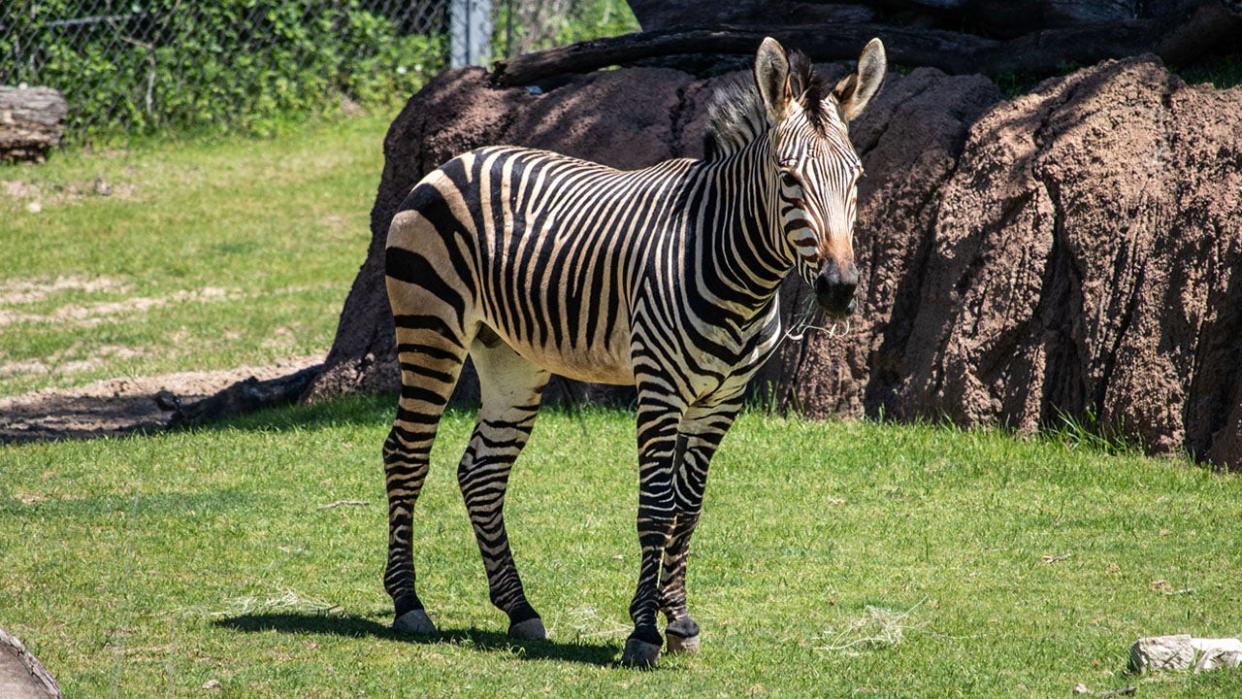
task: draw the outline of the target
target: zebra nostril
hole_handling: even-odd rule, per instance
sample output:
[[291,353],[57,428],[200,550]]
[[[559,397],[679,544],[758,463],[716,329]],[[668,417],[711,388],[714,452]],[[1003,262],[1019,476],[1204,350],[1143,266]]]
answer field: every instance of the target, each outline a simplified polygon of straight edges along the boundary
[[823,298],[831,297],[835,284],[835,272],[830,273],[822,273],[816,276],[814,286],[816,295]]
[[845,267],[840,276],[841,283],[848,286],[851,292],[856,288],[859,280],[859,272],[855,263],[849,262]]

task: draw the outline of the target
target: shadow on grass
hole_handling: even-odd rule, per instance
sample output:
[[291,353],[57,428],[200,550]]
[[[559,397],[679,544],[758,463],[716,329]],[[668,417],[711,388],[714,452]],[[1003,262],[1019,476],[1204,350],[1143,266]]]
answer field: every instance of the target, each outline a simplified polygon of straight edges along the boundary
[[172,426],[168,431],[199,432],[211,432],[223,430],[267,431],[309,430],[338,427],[343,425],[380,426],[387,427],[391,422],[396,409],[397,398],[395,393],[365,394],[345,396],[309,405],[295,404],[270,407],[247,413],[234,415],[192,426]]
[[519,647],[524,658],[535,660],[557,660],[612,667],[620,647],[609,644],[587,643],[564,643],[553,641],[521,641],[513,639],[503,633],[474,628],[441,630],[438,636],[414,636],[396,632],[388,626],[358,615],[295,613],[245,614],[214,621],[215,626],[244,632],[275,631],[286,633],[312,633],[355,637],[370,636],[386,640],[420,644],[454,644],[472,646],[482,650],[507,652]]
[[[398,398],[396,393],[346,395],[314,404],[295,404],[271,407],[244,414],[234,415],[199,425],[172,427],[169,431],[200,432],[235,430],[275,432],[332,428],[347,425],[381,428],[386,433],[395,415]],[[614,412],[627,415],[633,414],[629,406],[586,403],[586,399],[581,399],[585,405],[569,405],[545,400],[541,414],[549,415],[558,413],[578,418],[584,410]],[[477,403],[451,401],[445,411],[444,420],[450,420],[465,417],[472,423],[477,412]]]

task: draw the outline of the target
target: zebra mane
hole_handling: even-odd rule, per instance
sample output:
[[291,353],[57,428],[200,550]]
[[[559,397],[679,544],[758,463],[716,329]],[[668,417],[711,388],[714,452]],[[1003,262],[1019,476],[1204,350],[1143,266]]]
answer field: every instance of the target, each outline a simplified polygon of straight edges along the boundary
[[[706,160],[720,159],[738,151],[767,131],[770,127],[768,111],[750,75],[737,77],[716,90],[708,104],[708,127],[705,135],[704,150]],[[811,60],[803,53],[795,50],[788,53],[790,68],[790,83],[794,97],[806,112],[810,121],[820,133],[831,120],[825,110],[824,100],[832,91],[825,77],[817,73]]]

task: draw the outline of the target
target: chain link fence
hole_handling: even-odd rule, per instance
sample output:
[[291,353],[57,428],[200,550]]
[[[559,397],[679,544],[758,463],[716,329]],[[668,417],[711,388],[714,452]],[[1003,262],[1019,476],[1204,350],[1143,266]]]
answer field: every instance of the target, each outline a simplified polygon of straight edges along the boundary
[[69,139],[78,142],[169,130],[269,132],[291,115],[333,111],[356,104],[366,107],[399,105],[446,64],[483,64],[495,58],[600,35],[628,31],[637,26],[623,0],[216,0],[0,0],[0,85],[46,85],[62,91],[70,106]]

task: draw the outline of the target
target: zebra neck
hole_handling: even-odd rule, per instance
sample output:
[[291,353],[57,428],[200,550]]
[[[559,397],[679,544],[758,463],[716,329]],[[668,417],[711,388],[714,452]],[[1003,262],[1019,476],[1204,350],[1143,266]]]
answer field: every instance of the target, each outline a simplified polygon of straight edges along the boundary
[[698,240],[702,241],[693,260],[710,295],[748,315],[757,314],[771,302],[779,286],[795,265],[794,251],[785,241],[778,208],[779,181],[771,163],[772,156],[768,139],[761,137],[737,152],[717,162],[709,163],[705,172]]

